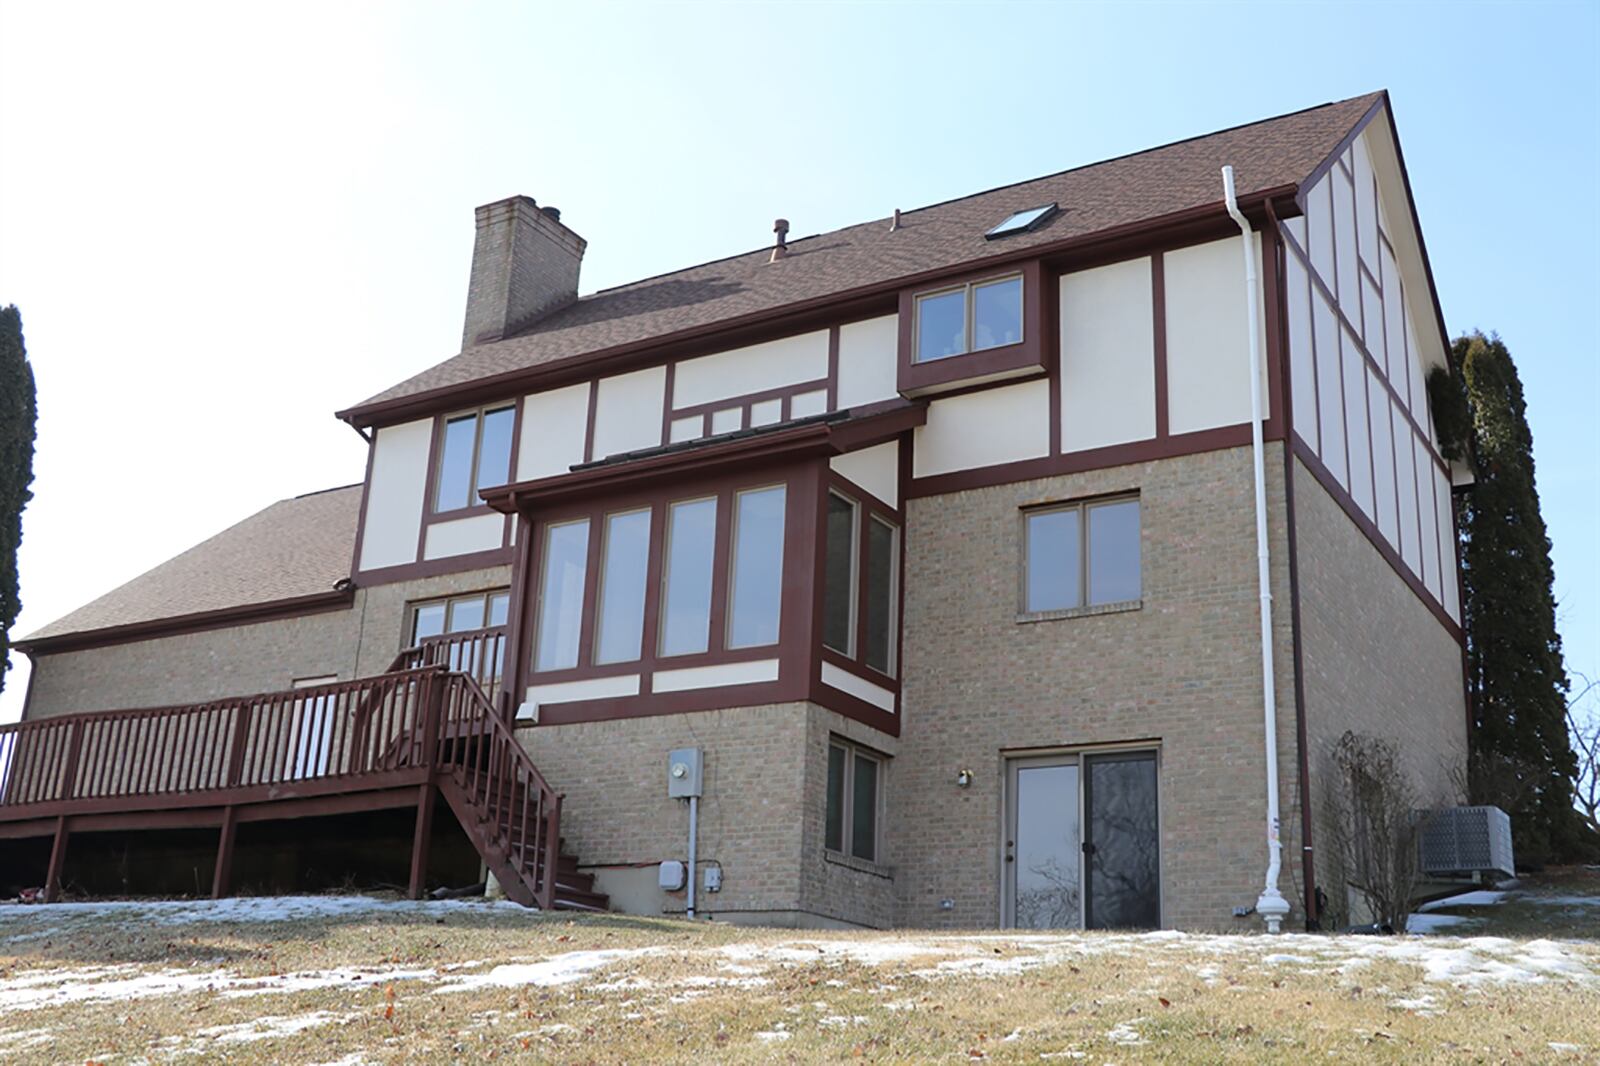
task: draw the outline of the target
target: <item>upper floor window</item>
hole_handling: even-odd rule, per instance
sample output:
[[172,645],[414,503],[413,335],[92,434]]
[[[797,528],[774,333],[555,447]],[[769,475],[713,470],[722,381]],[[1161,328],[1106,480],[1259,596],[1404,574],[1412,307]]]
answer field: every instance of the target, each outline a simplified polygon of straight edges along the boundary
[[1020,274],[968,283],[944,290],[919,294],[915,298],[915,332],[914,357],[916,362],[923,363],[958,355],[1021,343],[1023,339],[1023,280]]
[[1046,507],[1024,511],[1023,592],[1025,612],[1033,613],[1135,601],[1141,597],[1140,501],[1135,497]]
[[441,442],[434,507],[436,513],[466,508],[476,503],[478,490],[505,484],[509,479],[515,411],[514,404],[449,417],[445,421]]
[[823,645],[848,658],[858,658],[877,672],[893,676],[896,649],[899,569],[898,527],[839,491],[831,491],[828,496],[824,553]]
[[413,645],[429,637],[506,625],[509,607],[509,592],[503,588],[431,601],[412,604],[410,610],[409,643]]

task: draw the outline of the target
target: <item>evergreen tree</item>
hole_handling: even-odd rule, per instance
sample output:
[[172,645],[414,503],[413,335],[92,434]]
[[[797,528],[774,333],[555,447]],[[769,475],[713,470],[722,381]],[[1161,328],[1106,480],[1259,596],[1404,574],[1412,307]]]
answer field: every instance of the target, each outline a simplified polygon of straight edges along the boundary
[[[1573,807],[1573,783],[1577,767],[1565,721],[1565,697],[1568,687],[1556,617],[1550,544],[1539,506],[1530,431],[1521,384],[1510,353],[1498,336],[1475,333],[1457,338],[1451,356],[1466,395],[1451,399],[1442,382],[1431,383],[1442,436],[1470,431],[1468,439],[1443,442],[1445,447],[1470,456],[1477,481],[1461,499],[1459,515],[1463,547],[1463,593],[1468,651],[1468,690],[1473,716],[1471,786],[1477,801],[1498,803],[1512,815],[1516,853],[1534,864],[1572,856],[1584,847]],[[1462,398],[1471,418],[1459,418]]]
[[6,672],[9,668],[9,631],[20,609],[17,556],[21,538],[21,513],[31,497],[32,465],[35,435],[36,403],[34,379],[26,355],[19,312],[14,305],[0,309],[0,691],[4,686]]

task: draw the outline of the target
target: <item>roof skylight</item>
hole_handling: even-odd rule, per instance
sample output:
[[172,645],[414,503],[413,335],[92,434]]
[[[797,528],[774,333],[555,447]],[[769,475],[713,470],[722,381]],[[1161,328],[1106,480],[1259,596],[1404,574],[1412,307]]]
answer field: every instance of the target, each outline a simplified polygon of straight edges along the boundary
[[1053,202],[1045,205],[1016,212],[985,233],[985,239],[990,240],[1032,230],[1058,212],[1058,204]]

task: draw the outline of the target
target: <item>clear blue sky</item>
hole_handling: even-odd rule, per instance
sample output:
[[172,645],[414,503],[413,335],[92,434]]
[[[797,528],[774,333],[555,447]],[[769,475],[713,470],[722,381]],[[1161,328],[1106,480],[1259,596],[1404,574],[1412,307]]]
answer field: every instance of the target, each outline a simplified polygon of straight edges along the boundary
[[[1600,673],[1600,351],[1600,4],[1277,4],[580,4],[67,5],[0,3],[0,300],[21,305],[42,394],[37,499],[27,518],[23,557],[24,633],[281,496],[360,479],[364,448],[330,413],[456,351],[475,204],[523,191],[555,206],[589,242],[583,288],[590,290],[767,244],[774,216],[791,219],[796,237],[1376,88],[1389,88],[1449,329],[1499,330],[1517,357],[1527,389],[1570,663]],[[20,670],[0,700],[0,718],[20,699]]]

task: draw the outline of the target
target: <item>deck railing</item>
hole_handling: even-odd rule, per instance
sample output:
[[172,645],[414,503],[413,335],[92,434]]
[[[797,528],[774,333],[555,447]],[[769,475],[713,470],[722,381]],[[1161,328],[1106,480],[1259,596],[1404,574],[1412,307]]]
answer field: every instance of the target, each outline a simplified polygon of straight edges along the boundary
[[66,715],[0,726],[0,810],[76,801],[100,801],[242,789],[355,777],[426,764],[439,725],[428,720],[428,709],[443,700],[443,671],[438,667],[422,667],[361,679],[185,706]]
[[459,728],[441,731],[436,763],[477,811],[513,869],[521,875],[539,907],[548,910],[554,908],[559,848],[561,797],[549,785],[515,735],[512,727],[498,714],[484,691],[470,676],[452,673],[440,715]]
[[506,634],[503,626],[440,635],[426,638],[401,653],[393,668],[402,669],[442,665],[449,671],[464,673],[475,681],[493,706],[498,703],[506,652]]

